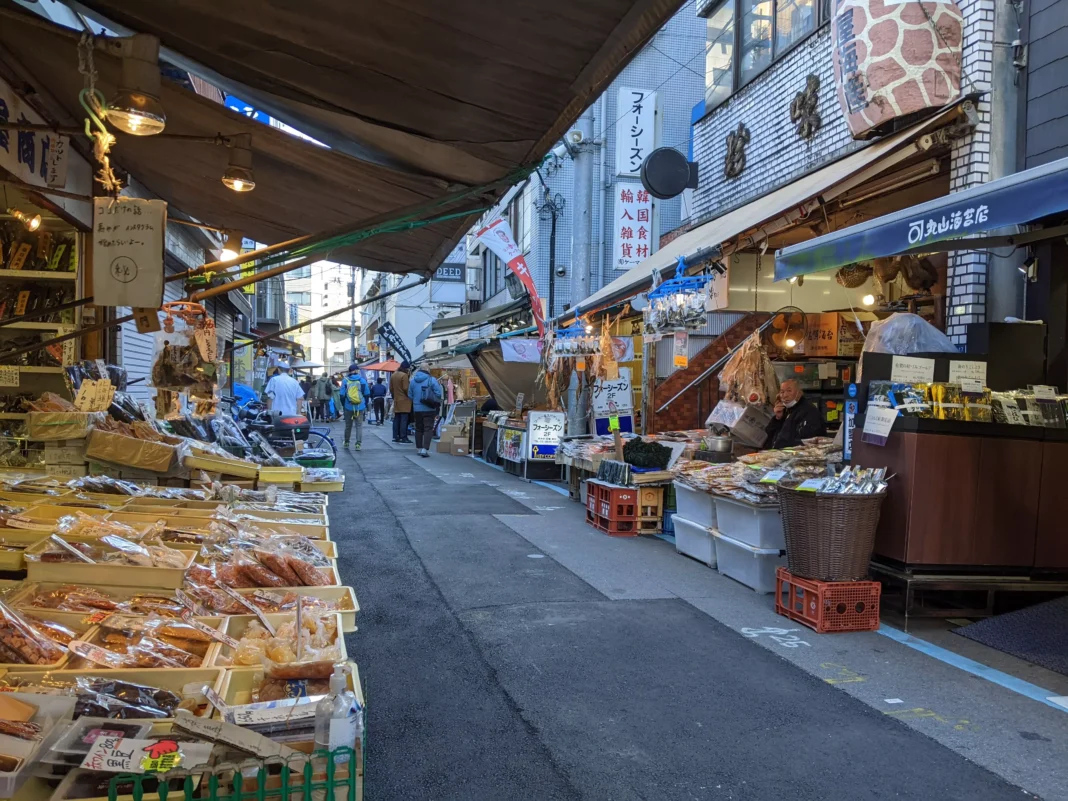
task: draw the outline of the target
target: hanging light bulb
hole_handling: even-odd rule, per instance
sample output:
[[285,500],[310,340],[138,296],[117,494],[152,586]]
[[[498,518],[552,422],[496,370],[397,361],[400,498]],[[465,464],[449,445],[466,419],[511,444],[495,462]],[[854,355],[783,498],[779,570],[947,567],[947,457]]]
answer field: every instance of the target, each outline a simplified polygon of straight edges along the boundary
[[793,338],[786,338],[785,343],[786,347],[793,349],[792,348],[796,347],[797,343]]
[[166,116],[160,100],[159,39],[143,33],[115,40],[112,46],[122,58],[122,70],[119,90],[107,104],[106,121],[119,130],[132,135],[147,136],[161,133],[165,128]]
[[20,222],[26,227],[28,231],[33,232],[39,228],[42,222],[42,218],[40,214],[31,215],[14,208],[8,208],[7,213]]
[[870,307],[875,304],[875,299],[874,295],[870,294],[866,294],[861,301],[864,306]]
[[238,230],[232,229],[226,231],[226,238],[220,258],[224,261],[235,259],[240,255],[241,251],[243,236],[242,232]]
[[225,186],[237,192],[244,192],[251,191],[256,187],[252,167],[251,134],[239,134],[231,138],[230,147],[229,164],[221,179]]
[[788,279],[789,284],[796,284],[797,282],[797,276],[793,276]]
[[585,327],[585,331],[587,334],[592,333],[593,329],[593,326],[589,324],[588,323]]

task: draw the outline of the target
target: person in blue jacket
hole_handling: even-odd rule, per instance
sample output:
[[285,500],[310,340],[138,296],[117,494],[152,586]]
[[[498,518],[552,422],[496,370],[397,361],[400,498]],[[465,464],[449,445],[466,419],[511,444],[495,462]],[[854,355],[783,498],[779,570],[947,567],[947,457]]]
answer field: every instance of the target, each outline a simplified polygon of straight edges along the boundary
[[443,392],[440,383],[420,366],[411,377],[407,395],[412,400],[416,431],[416,442],[418,455],[428,457],[435,422],[443,396]]
[[348,449],[354,423],[356,433],[355,450],[360,450],[362,445],[362,437],[363,419],[370,395],[368,384],[361,374],[358,365],[354,363],[349,366],[348,374],[342,381],[340,393],[344,410],[344,418],[345,422],[343,446]]

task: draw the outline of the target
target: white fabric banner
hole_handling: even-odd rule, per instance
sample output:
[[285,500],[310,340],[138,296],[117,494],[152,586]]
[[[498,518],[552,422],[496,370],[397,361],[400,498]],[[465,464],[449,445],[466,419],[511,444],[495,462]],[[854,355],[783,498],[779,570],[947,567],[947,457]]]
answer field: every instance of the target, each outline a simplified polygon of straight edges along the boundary
[[500,339],[500,343],[504,362],[534,363],[540,363],[542,350],[544,344],[542,340],[527,338],[516,338],[512,339]]

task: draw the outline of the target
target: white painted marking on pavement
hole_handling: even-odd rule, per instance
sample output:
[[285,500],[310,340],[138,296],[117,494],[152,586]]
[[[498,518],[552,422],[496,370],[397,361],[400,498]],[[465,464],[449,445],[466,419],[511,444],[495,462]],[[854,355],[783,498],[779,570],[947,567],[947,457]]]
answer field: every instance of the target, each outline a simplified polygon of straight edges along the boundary
[[527,557],[533,559],[540,559],[545,558],[544,554],[528,554]]
[[749,628],[743,628],[739,630],[744,636],[753,639],[765,634],[784,647],[791,648],[796,648],[800,646],[810,647],[809,643],[802,640],[791,632],[800,631],[802,629],[784,629],[773,627],[764,627],[759,629]]
[[1058,697],[1049,697],[1047,700],[1053,703],[1061,706],[1068,710],[1068,696],[1060,696]]
[[903,700],[898,698],[892,698],[888,699],[884,699],[884,702],[888,704],[899,704],[903,703]]

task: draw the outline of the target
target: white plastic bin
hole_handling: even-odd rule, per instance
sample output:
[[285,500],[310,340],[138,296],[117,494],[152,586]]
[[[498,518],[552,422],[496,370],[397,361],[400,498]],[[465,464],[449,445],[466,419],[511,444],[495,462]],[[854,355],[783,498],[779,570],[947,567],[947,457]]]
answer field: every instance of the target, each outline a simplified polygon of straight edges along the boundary
[[757,548],[727,536],[719,532],[713,532],[719,572],[761,593],[774,593],[776,585],[776,571],[777,567],[786,565],[786,559],[779,549],[767,549]]
[[757,548],[782,550],[786,548],[781,513],[778,506],[757,506],[741,501],[717,496],[715,500],[718,525],[713,526],[721,533],[734,539]]
[[715,504],[715,498],[710,494],[690,487],[675,480],[674,485],[676,493],[676,510],[679,516],[698,525],[713,528],[717,528],[717,512]]
[[673,519],[675,530],[675,544],[677,552],[691,557],[715,569],[717,563],[715,542],[711,529],[675,514]]

